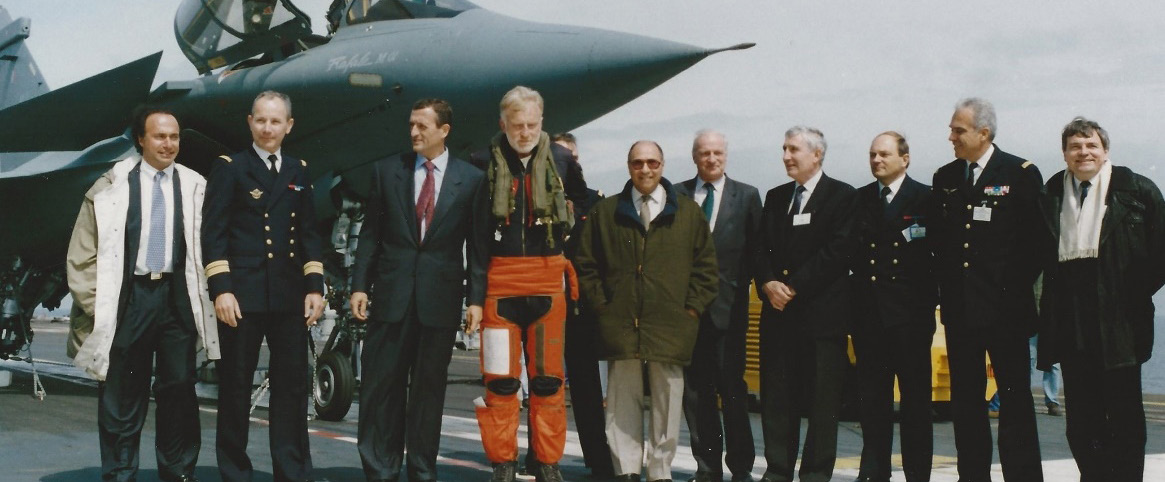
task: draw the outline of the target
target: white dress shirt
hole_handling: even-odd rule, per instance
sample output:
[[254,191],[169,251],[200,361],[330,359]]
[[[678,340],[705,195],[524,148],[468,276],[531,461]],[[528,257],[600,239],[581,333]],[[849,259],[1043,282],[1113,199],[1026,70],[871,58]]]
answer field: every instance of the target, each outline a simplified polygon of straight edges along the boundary
[[[134,272],[135,275],[147,275],[151,273],[146,263],[151,225],[151,211],[153,200],[154,175],[159,171],[145,161],[140,162],[141,220],[139,243]],[[163,228],[165,236],[165,245],[162,273],[169,273],[173,271],[174,209],[173,195],[174,191],[174,177],[175,168],[172,163],[162,171],[161,189],[165,205],[165,224]]]
[[[650,222],[655,220],[663,208],[666,196],[666,191],[662,184],[659,184],[653,192],[649,194],[648,200],[650,209]],[[633,200],[635,208],[638,213],[642,213],[643,203],[643,194],[637,189],[633,189],[633,193],[635,197]]]
[[276,156],[275,167],[276,172],[280,172],[282,162],[281,149],[274,152],[269,152],[261,148],[257,144],[253,143],[253,149],[259,156],[265,167],[269,170],[270,168],[270,163],[269,158],[272,154]]
[[[819,169],[803,186],[805,190],[802,194],[801,198],[800,211],[796,213],[791,212],[788,214],[801,214],[807,205],[811,196],[815,189],[823,174],[823,170]],[[789,205],[790,212],[792,208],[793,201],[796,197],[796,186],[795,185],[793,196],[790,198]]]
[[[711,183],[715,192],[713,202],[712,214],[709,223],[710,230],[714,230],[726,183],[726,175],[722,175],[719,179]],[[707,182],[697,176],[694,197],[695,202],[702,207],[704,201],[707,196],[707,189],[704,187]]]
[[[449,159],[448,150],[446,149],[436,158],[431,160],[434,165],[433,175],[434,181],[434,195],[433,200],[435,209],[443,178]],[[415,162],[414,171],[414,206],[418,202],[427,174],[427,169],[423,166],[427,159],[422,155],[418,154]],[[421,232],[424,233],[428,226],[421,226]]]
[[[976,161],[978,166],[974,173],[974,183],[977,184],[978,180],[985,169],[988,162],[993,154],[995,149],[993,143],[984,154]],[[967,161],[966,167],[969,167],[971,161]]]
[[888,185],[884,185],[879,181],[878,185],[880,186],[879,191],[879,195],[880,197],[881,188],[888,187],[890,188],[890,193],[886,197],[886,203],[888,204],[892,202],[894,197],[897,195],[906,176],[904,172],[903,174],[893,181]]

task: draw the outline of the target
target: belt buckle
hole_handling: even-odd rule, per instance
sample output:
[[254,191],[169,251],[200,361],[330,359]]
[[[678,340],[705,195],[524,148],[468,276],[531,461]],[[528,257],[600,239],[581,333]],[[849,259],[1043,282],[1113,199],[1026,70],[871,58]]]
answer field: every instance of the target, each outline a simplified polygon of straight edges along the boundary
[[152,272],[149,274],[151,282],[152,281],[156,281],[162,279],[162,273],[158,272]]

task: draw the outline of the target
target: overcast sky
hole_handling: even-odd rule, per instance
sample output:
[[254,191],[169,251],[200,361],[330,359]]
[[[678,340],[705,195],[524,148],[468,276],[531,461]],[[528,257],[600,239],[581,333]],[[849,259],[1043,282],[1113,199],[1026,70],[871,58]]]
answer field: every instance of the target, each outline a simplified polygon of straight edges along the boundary
[[[935,168],[954,158],[946,136],[953,103],[967,95],[983,96],[995,102],[999,118],[998,146],[1037,163],[1046,177],[1062,168],[1058,137],[1061,127],[1077,114],[1093,118],[1110,130],[1113,161],[1132,167],[1161,183],[1165,178],[1158,170],[1159,106],[1165,105],[1165,7],[1150,1],[1119,2],[1119,9],[1106,9],[1098,2],[1070,1],[892,2],[826,1],[787,2],[767,1],[485,0],[481,6],[523,19],[605,28],[657,37],[709,48],[756,41],[755,49],[714,55],[637,100],[577,130],[588,181],[607,192],[619,189],[626,178],[624,163],[627,147],[639,137],[659,140],[667,157],[666,176],[676,181],[695,175],[689,154],[692,134],[704,126],[722,130],[729,139],[729,174],[766,190],[788,180],[778,160],[784,130],[801,123],[822,128],[829,144],[824,168],[828,174],[859,186],[872,180],[866,165],[868,144],[877,133],[894,128],[906,134],[912,146],[911,175],[928,183]],[[33,19],[30,46],[51,87],[57,88],[159,50],[165,50],[157,82],[195,76],[173,40],[173,17],[178,0],[0,0],[13,17],[27,16]],[[328,0],[299,0],[294,2],[311,15],[318,30]]]

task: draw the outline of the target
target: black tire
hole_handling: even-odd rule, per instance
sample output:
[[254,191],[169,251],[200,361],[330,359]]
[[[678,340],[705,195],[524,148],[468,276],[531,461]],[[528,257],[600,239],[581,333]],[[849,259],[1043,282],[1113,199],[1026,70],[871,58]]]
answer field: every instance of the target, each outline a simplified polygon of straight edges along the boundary
[[351,408],[355,389],[355,379],[352,366],[348,357],[336,351],[328,351],[319,356],[316,362],[315,379],[313,386],[314,408],[319,419],[330,421],[339,421],[343,419]]

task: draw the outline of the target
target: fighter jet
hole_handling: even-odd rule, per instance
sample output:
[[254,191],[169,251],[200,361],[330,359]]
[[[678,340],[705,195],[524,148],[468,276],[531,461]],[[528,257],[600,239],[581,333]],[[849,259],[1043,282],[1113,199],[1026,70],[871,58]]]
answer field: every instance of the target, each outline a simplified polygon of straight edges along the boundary
[[[606,30],[529,22],[497,14],[463,0],[335,0],[327,16],[330,36],[313,35],[310,18],[288,0],[183,0],[173,22],[179,47],[201,75],[195,79],[166,81],[151,91],[161,51],[51,92],[25,45],[31,31],[29,18],[14,20],[0,8],[0,358],[16,357],[33,339],[28,323],[35,307],[57,308],[67,292],[64,261],[69,236],[85,191],[112,163],[135,153],[127,128],[131,111],[141,103],[159,104],[175,112],[183,125],[180,162],[206,173],[211,158],[245,148],[251,141],[244,122],[254,96],[267,89],[290,94],[296,125],[283,147],[306,160],[313,175],[322,230],[329,232],[339,253],[351,247],[346,238],[357,229],[349,215],[368,188],[362,181],[373,162],[411,148],[405,128],[412,104],[420,98],[441,97],[452,103],[457,119],[449,147],[460,155],[484,147],[496,131],[498,98],[519,83],[540,90],[548,106],[544,129],[557,132],[576,128],[638,97],[715,52],[751,47],[749,43],[715,50]],[[345,265],[347,252],[329,271]]]

